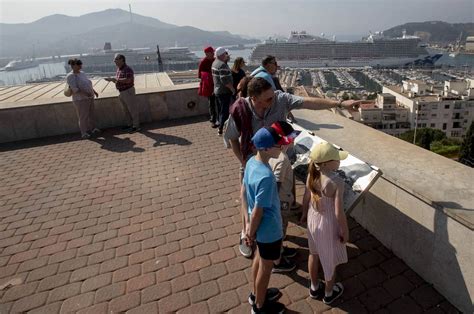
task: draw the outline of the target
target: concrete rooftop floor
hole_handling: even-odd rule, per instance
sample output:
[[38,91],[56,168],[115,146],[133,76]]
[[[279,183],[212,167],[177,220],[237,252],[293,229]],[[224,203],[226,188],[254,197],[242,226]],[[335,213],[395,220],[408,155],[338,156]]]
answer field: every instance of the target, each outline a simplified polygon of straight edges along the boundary
[[[0,287],[14,277],[20,280],[12,286],[0,290],[0,312],[64,313],[68,312],[91,313],[121,312],[134,313],[195,313],[218,312],[249,313],[248,297],[251,260],[242,257],[238,252],[237,243],[240,230],[238,165],[230,150],[225,149],[215,131],[203,117],[145,125],[143,132],[130,135],[115,129],[106,130],[101,138],[85,141],[79,140],[79,134],[0,145]],[[284,295],[280,300],[291,311],[305,313],[327,312],[376,313],[457,313],[455,308],[350,217],[350,242],[348,246],[349,263],[340,267],[338,276],[345,286],[344,296],[330,307],[308,297],[307,244],[305,228],[290,223],[287,245],[298,248],[298,269],[291,274],[272,274],[270,285],[281,289]],[[299,183],[297,195],[301,201],[302,187]]]
[[[14,104],[21,102],[46,101],[64,99],[70,100],[70,98],[63,95],[65,85],[65,81],[60,81],[58,82],[32,83],[23,85],[9,86],[0,86],[0,108],[5,106],[5,104]],[[169,76],[165,73],[150,73],[146,74],[139,74],[135,76],[135,85],[136,89],[146,89],[170,86],[174,85]],[[99,93],[99,97],[103,94],[119,95],[115,87],[115,84],[106,81],[102,78],[97,78],[90,76],[95,90]]]

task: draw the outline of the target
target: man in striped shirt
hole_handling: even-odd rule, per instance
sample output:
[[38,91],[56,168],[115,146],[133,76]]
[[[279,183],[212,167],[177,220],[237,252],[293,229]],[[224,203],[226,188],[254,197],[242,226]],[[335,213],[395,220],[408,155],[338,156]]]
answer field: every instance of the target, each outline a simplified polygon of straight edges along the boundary
[[114,60],[117,69],[115,78],[109,78],[105,80],[114,82],[119,93],[119,99],[122,105],[126,118],[126,124],[123,129],[131,134],[140,130],[140,123],[139,118],[140,110],[139,105],[135,96],[134,79],[134,72],[126,63],[125,55],[120,54],[116,54]]
[[212,72],[214,87],[214,93],[216,96],[218,107],[218,116],[219,124],[218,135],[222,135],[224,123],[228,119],[229,113],[229,109],[232,99],[232,95],[235,94],[235,90],[233,86],[233,82],[232,73],[227,63],[231,59],[226,48],[218,47],[215,51],[215,56],[216,58],[212,65]]

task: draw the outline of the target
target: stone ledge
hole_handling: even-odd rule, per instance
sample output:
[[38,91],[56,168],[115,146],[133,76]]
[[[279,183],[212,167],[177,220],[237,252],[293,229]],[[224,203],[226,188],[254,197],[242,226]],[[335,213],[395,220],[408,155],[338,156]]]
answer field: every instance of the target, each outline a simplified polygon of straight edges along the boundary
[[[56,104],[67,103],[71,103],[72,101],[71,97],[67,97],[63,97],[44,99],[21,101],[9,102],[5,102],[0,104],[0,112],[3,110],[10,109],[26,107]],[[196,89],[199,87],[199,83],[189,83],[177,85],[156,87],[152,88],[136,88],[136,95],[142,95],[158,93],[164,93],[174,91],[176,92],[184,90],[192,89]],[[111,92],[105,93],[99,95],[99,98],[96,99],[97,101],[105,99],[116,98],[118,95],[118,91]]]
[[[0,143],[10,142],[79,132],[78,124],[75,109],[70,98],[53,99],[8,103],[4,103],[0,109]],[[140,122],[148,122],[169,119],[175,119],[206,114],[208,110],[207,98],[198,96],[196,83],[137,90],[137,101],[140,107]],[[124,125],[125,117],[116,93],[106,94],[95,100],[95,114],[97,126],[101,128],[106,128]],[[191,107],[187,106],[191,102],[195,104]]]
[[336,115],[329,111],[294,110],[294,114],[299,124],[319,136],[349,151],[359,158],[380,168],[383,172],[383,178],[430,205],[442,211],[468,228],[474,231],[474,187],[471,182],[474,175],[474,169],[408,143],[389,135],[353,121]]

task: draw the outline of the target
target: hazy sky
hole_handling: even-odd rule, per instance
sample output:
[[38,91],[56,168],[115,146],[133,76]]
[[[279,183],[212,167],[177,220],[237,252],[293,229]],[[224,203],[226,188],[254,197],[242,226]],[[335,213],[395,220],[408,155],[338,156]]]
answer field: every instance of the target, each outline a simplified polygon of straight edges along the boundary
[[285,0],[225,0],[103,0],[0,0],[0,23],[21,23],[30,22],[51,14],[62,14],[76,16],[109,8],[121,8],[128,11],[128,4],[131,3],[133,13],[154,17],[166,22],[179,25],[188,25],[207,30],[227,30],[233,33],[257,36],[267,36],[275,34],[286,35],[292,30],[306,30],[314,35],[323,32],[328,35],[337,34],[366,34],[369,30],[374,31],[386,29],[407,22],[437,20],[452,22],[474,22],[474,0]]

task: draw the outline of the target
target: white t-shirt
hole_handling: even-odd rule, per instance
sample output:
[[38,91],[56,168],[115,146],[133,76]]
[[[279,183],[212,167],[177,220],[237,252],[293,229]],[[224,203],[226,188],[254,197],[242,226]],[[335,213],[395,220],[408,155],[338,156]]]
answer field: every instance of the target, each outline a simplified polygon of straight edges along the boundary
[[[91,94],[94,98],[92,82],[88,78],[83,72],[76,74],[71,71],[71,72],[67,74],[66,79],[67,83],[73,91],[72,100],[77,101],[91,98],[85,94]],[[78,92],[81,91],[81,93]]]

